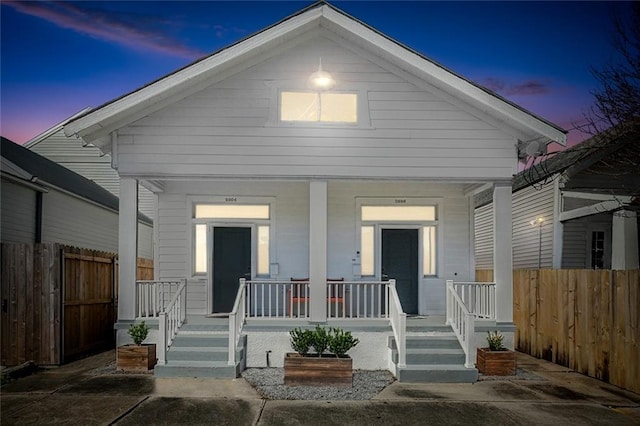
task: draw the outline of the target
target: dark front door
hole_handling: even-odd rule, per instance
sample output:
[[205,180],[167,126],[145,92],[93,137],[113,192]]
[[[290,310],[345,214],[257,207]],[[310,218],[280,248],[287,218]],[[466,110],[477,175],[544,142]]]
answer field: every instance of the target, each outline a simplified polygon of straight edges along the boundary
[[213,312],[218,313],[227,313],[232,311],[239,286],[239,278],[251,278],[251,228],[245,227],[214,227],[213,256]]
[[383,278],[396,279],[396,287],[401,304],[405,313],[412,314],[418,314],[418,229],[382,229],[382,270]]

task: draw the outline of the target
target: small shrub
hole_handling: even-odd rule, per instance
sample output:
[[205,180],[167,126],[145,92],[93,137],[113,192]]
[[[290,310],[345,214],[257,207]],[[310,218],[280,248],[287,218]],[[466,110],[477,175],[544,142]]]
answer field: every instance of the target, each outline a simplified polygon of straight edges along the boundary
[[308,354],[309,350],[312,345],[314,341],[314,333],[312,330],[297,328],[290,331],[290,339],[292,348],[299,354],[304,356]]
[[313,341],[311,345],[319,357],[326,351],[329,346],[330,339],[331,337],[325,328],[319,327],[321,326],[316,326],[315,332],[314,330],[313,335]]
[[128,332],[129,336],[133,339],[134,343],[139,346],[148,336],[149,328],[143,320],[141,323],[133,325],[133,324],[129,327]]
[[503,341],[504,337],[499,333],[500,332],[496,330],[492,333],[488,331],[487,341],[489,345],[489,349],[492,351],[498,351],[505,350],[504,346],[503,345]]
[[353,337],[350,331],[344,331],[339,328],[332,328],[329,343],[329,350],[334,353],[338,357],[344,357],[349,350],[354,347],[359,343],[359,339]]

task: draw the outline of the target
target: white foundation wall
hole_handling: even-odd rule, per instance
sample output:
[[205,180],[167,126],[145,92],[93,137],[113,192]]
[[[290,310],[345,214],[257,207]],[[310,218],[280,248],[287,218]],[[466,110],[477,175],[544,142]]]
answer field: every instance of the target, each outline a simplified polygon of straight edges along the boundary
[[[283,367],[285,353],[294,352],[291,346],[288,332],[260,332],[247,332],[247,368],[258,367],[267,367],[267,351],[271,367]],[[353,360],[353,368],[367,370],[387,370],[389,365],[387,341],[391,333],[369,332],[356,332],[351,334],[360,340],[359,344],[348,352]]]

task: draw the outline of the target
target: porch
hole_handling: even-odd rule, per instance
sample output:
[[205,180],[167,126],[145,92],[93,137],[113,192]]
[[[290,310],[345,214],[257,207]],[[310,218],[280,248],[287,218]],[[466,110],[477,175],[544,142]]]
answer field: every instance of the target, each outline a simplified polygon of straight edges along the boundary
[[[495,283],[461,283],[447,282],[447,315],[409,316],[404,312],[398,297],[395,280],[370,282],[327,282],[326,295],[327,320],[319,325],[336,326],[352,332],[362,342],[350,352],[356,369],[389,369],[400,381],[455,382],[472,382],[476,380],[475,349],[478,343],[482,344],[486,330],[498,328],[495,319]],[[309,320],[307,305],[313,303],[309,290],[309,282],[250,280],[241,279],[233,310],[227,315],[187,315],[184,303],[187,299],[185,282],[160,282],[138,281],[137,286],[137,317],[158,324],[156,376],[236,377],[247,367],[281,367],[285,352],[291,352],[288,332],[295,327],[312,328],[319,324]],[[510,328],[502,328],[509,335]]]

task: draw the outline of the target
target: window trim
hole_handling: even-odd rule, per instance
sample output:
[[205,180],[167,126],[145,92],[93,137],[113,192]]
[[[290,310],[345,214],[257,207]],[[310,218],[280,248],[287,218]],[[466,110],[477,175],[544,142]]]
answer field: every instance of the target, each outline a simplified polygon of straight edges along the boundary
[[[361,277],[376,279],[381,279],[382,241],[382,229],[418,229],[419,247],[418,253],[419,273],[419,280],[439,278],[444,268],[442,252],[444,248],[444,241],[442,229],[443,221],[441,216],[443,199],[434,197],[382,197],[376,198],[356,197],[356,245],[358,253],[362,253],[361,240],[361,226],[374,226],[374,275],[361,275]],[[435,207],[436,220],[432,221],[362,221],[362,207],[367,205],[380,206],[431,206]],[[435,226],[436,242],[435,262],[436,270],[434,275],[425,275],[423,262],[424,258],[423,239],[424,226]]]
[[333,93],[357,94],[357,119],[356,123],[348,122],[296,121],[282,121],[280,118],[281,99],[280,92],[318,92],[309,89],[305,86],[294,84],[290,81],[278,81],[266,83],[271,87],[269,115],[264,127],[303,128],[308,128],[329,129],[333,128],[344,129],[373,129],[371,122],[369,106],[368,93],[367,89],[354,87],[346,88],[334,89],[328,92]]
[[[252,278],[270,278],[270,273],[257,275],[257,226],[264,225],[269,225],[269,266],[277,262],[275,238],[276,234],[276,214],[275,197],[263,197],[228,195],[221,196],[188,196],[186,201],[187,219],[187,274],[191,280],[208,280],[208,287],[211,291],[212,283],[212,268],[207,267],[207,272],[196,273],[195,268],[195,224],[203,224],[207,225],[207,256],[212,255],[213,239],[212,227],[235,226],[241,227],[249,225],[252,229]],[[269,219],[261,219],[195,218],[195,204],[226,204],[249,205],[269,205]]]

